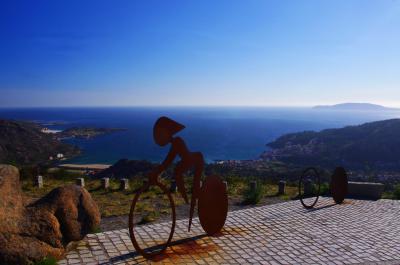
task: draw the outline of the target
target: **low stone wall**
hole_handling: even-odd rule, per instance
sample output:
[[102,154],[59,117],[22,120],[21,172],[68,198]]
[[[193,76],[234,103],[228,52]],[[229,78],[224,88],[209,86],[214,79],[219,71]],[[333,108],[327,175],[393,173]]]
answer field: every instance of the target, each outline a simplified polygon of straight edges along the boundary
[[348,197],[352,198],[369,199],[376,200],[380,199],[384,190],[384,186],[382,183],[360,182],[348,182]]

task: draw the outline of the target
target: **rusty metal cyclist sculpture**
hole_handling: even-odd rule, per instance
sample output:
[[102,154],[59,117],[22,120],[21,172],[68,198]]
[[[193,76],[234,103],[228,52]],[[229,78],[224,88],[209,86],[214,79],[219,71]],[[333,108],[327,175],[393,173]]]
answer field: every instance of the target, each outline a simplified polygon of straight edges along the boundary
[[[154,141],[160,146],[164,146],[171,144],[170,150],[164,161],[148,175],[149,180],[145,185],[138,190],[132,202],[129,217],[129,231],[131,240],[137,252],[146,258],[150,258],[165,251],[172,239],[174,233],[176,217],[175,208],[175,204],[170,192],[159,180],[159,175],[167,169],[178,155],[182,159],[176,165],[173,176],[177,184],[178,190],[187,204],[189,202],[184,183],[183,174],[193,168],[194,169],[193,184],[190,206],[188,231],[190,231],[193,215],[197,200],[198,202],[198,214],[201,225],[208,235],[213,235],[219,232],[225,224],[228,208],[228,200],[225,186],[221,179],[217,176],[207,176],[200,188],[201,178],[204,167],[204,160],[201,152],[190,152],[187,147],[183,139],[174,135],[186,127],[166,117],[161,117],[156,122],[153,128],[153,133]],[[136,239],[136,234],[134,230],[135,225],[134,220],[134,213],[139,197],[151,186],[158,186],[168,198],[172,216],[172,220],[171,229],[167,241],[159,246],[158,250],[152,251],[147,251],[140,246]]]

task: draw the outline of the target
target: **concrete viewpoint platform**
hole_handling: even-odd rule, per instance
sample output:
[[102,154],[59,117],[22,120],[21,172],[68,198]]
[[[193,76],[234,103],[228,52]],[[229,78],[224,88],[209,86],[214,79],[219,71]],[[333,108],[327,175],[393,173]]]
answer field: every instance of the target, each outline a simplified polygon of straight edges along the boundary
[[[187,232],[187,220],[177,221],[172,247],[168,248],[165,254],[151,261],[146,260],[135,252],[127,229],[88,235],[85,239],[80,242],[77,250],[72,251],[58,264],[150,264],[154,263],[165,264],[400,264],[400,201],[384,200],[373,201],[351,200],[347,199],[342,205],[336,205],[331,198],[320,198],[315,209],[307,210],[302,207],[299,201],[293,201],[230,212],[224,230],[219,236],[209,237],[205,235],[197,219],[194,222],[191,233]],[[138,231],[145,242],[159,242],[160,238],[165,238],[169,230],[168,223],[141,226]]]

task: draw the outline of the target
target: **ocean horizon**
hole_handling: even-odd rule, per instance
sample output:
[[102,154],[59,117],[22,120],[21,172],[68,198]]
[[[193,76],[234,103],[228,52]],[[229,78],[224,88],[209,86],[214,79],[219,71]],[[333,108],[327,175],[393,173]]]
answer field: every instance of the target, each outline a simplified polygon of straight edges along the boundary
[[40,107],[36,108],[0,108],[0,118],[38,122],[52,130],[62,130],[72,127],[90,127],[123,128],[127,130],[120,131],[90,139],[65,139],[66,142],[79,146],[82,150],[81,155],[65,162],[78,164],[95,163],[113,164],[121,158],[153,161],[158,162],[162,161],[168,151],[168,146],[160,147],[155,144],[152,137],[152,126],[159,116],[167,116],[181,123],[187,127],[178,134],[186,141],[190,150],[202,152],[208,162],[219,160],[239,160],[256,159],[267,149],[266,144],[285,134],[310,130],[318,131],[330,128],[338,128],[350,125],[357,125],[368,122],[394,118],[400,118],[400,111],[354,111],[320,110],[309,107]]

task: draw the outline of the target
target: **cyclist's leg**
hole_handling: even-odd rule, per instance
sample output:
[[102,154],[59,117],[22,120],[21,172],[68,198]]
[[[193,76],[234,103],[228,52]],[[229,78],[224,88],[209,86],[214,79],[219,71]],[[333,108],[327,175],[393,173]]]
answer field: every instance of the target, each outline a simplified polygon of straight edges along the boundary
[[193,189],[192,198],[197,199],[199,195],[200,189],[201,188],[200,185],[201,179],[204,169],[204,161],[203,157],[201,153],[196,153],[196,157],[195,164],[193,182]]
[[200,190],[200,184],[201,178],[204,168],[204,161],[203,157],[201,153],[194,153],[195,163],[195,168],[193,180],[193,187],[191,199],[191,204],[189,216],[189,224],[188,231],[190,231],[192,220],[194,214],[194,210]]
[[180,161],[175,168],[174,172],[174,176],[178,189],[185,201],[185,203],[189,203],[186,191],[184,184],[183,174],[186,170],[186,165]]

